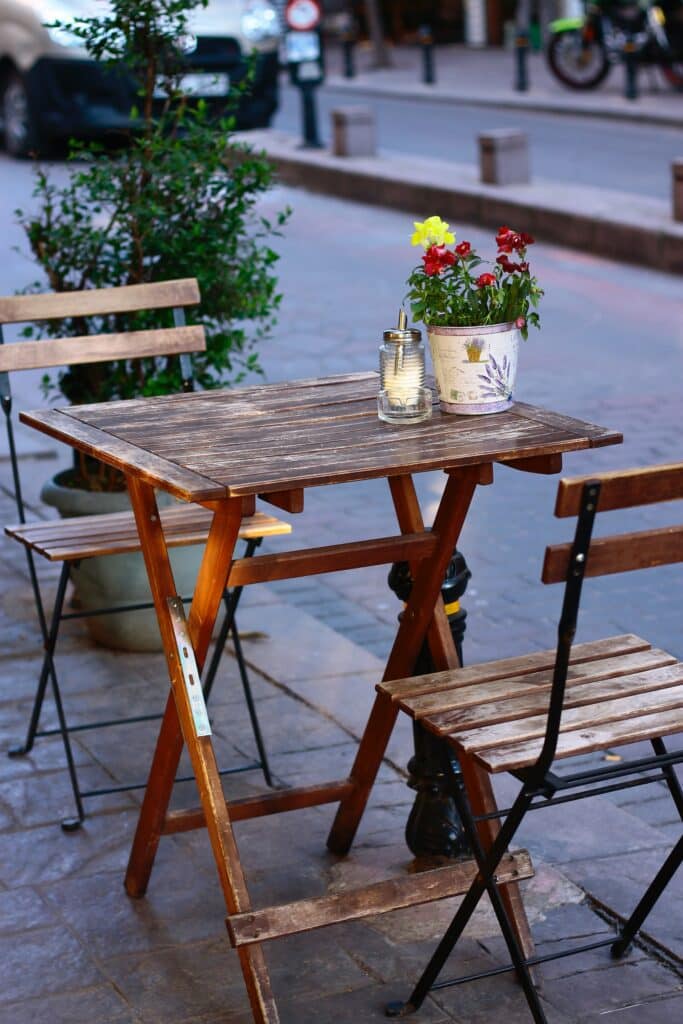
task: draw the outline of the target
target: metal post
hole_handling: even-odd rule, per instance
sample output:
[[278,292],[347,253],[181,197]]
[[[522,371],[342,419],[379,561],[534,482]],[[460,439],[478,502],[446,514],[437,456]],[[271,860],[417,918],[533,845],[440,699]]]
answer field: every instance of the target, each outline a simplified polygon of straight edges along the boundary
[[637,48],[633,39],[630,37],[625,40],[623,51],[623,56],[625,72],[625,90],[624,94],[626,99],[633,101],[638,99],[637,76]]
[[529,37],[527,33],[519,33],[515,39],[515,91],[524,92],[528,91],[529,86],[528,65]]
[[323,145],[319,137],[317,107],[315,93],[316,86],[310,83],[302,83],[299,87],[301,92],[302,102],[303,148],[314,149],[322,149]]
[[[409,779],[408,784],[417,794],[406,825],[405,835],[408,847],[416,857],[440,857],[455,858],[471,851],[453,797],[455,781],[461,770],[451,746],[415,722],[413,728],[415,754],[408,763]],[[459,659],[462,664],[462,642],[467,614],[458,601],[464,592],[471,574],[462,555],[456,550],[449,564],[442,588],[442,597]],[[389,574],[389,586],[401,600],[407,600],[413,584],[407,563],[395,563]],[[428,647],[425,643],[415,666],[415,674],[422,674],[435,670]]]
[[422,49],[423,75],[422,79],[424,84],[430,85],[435,84],[436,79],[434,59],[434,42],[431,30],[428,25],[422,25],[418,30],[418,37]]
[[348,30],[343,34],[342,39],[343,69],[343,76],[348,79],[355,77],[355,64],[354,60],[356,39],[355,34],[352,30]]

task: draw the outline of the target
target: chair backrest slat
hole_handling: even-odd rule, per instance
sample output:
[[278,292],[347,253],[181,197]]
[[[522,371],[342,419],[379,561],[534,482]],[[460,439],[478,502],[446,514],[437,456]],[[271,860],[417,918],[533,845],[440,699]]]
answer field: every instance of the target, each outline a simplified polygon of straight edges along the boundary
[[[683,525],[612,536],[592,540],[585,572],[587,578],[683,562]],[[558,583],[566,581],[569,569],[572,543],[565,543],[546,547],[542,576],[543,583]]]
[[[599,474],[601,488],[597,512],[601,512],[652,504],[670,500],[683,499],[683,464],[679,463]],[[563,479],[559,482],[555,512],[556,517],[578,516],[583,485],[589,480],[596,479],[594,475]]]
[[25,341],[0,346],[0,372],[35,369],[72,365],[106,362],[123,359],[137,359],[146,357],[165,356],[204,351],[206,347],[204,328],[200,326],[191,326],[126,332],[100,335],[69,337],[36,341]]
[[201,300],[197,279],[189,278],[169,281],[101,289],[0,297],[0,323],[23,323],[71,317],[83,317],[196,305]]

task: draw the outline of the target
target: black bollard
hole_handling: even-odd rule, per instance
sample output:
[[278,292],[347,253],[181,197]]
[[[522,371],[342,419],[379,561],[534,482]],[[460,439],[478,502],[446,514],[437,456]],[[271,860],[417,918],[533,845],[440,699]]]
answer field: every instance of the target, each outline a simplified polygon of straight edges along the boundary
[[429,85],[435,84],[436,79],[434,59],[434,44],[432,32],[428,25],[422,25],[418,30],[418,37],[422,50],[423,72],[422,82]]
[[356,39],[355,35],[352,31],[348,31],[343,34],[342,39],[343,71],[343,76],[348,79],[355,77],[355,47]]
[[[409,778],[408,784],[417,794],[406,825],[405,834],[407,846],[416,857],[439,857],[454,858],[471,852],[452,795],[455,777],[461,772],[456,756],[449,744],[426,730],[416,721],[413,728],[415,754],[408,763]],[[462,664],[462,641],[465,630],[466,611],[461,608],[459,600],[465,590],[471,574],[462,555],[456,549],[448,567],[441,594],[459,659]],[[400,599],[407,601],[413,582],[407,563],[397,563],[392,566],[388,581],[390,587]],[[415,673],[420,674],[435,670],[428,647],[425,642],[415,665]]]
[[515,90],[521,92],[527,92],[529,87],[528,66],[529,38],[527,34],[519,33],[515,39]]
[[631,38],[627,38],[624,44],[623,51],[623,56],[625,72],[625,87],[624,94],[626,99],[632,101],[638,99],[637,77],[637,47],[635,41]]
[[302,148],[313,149],[319,149],[324,148],[319,136],[318,123],[318,116],[316,98],[316,90],[317,86],[311,83],[302,83],[299,87],[301,92],[302,104],[302,116],[303,138]]

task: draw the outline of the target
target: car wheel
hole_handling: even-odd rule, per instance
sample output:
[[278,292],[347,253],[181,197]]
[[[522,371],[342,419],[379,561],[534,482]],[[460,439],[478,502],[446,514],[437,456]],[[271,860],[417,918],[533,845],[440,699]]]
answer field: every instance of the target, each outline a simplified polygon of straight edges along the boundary
[[2,97],[2,108],[5,148],[13,157],[26,157],[39,150],[39,138],[29,97],[23,78],[18,73],[13,73],[8,78]]

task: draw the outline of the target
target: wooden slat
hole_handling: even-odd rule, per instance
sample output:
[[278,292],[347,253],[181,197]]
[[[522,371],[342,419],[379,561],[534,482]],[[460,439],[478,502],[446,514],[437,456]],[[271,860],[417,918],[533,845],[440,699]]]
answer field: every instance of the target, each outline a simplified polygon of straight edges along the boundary
[[[562,732],[638,716],[645,711],[650,712],[683,706],[683,666],[679,664],[642,675],[630,686],[631,676],[622,679],[624,693],[620,695],[618,685],[612,688],[604,685],[601,693],[597,693],[594,701],[587,695],[592,687],[585,686],[586,695],[578,703],[570,698],[565,703],[561,723]],[[471,753],[482,751],[505,744],[541,738],[545,733],[548,701],[546,697],[544,713],[514,719],[465,731],[453,730],[449,738],[459,746]],[[633,693],[632,685],[637,687]]]
[[[592,577],[683,562],[683,525],[662,528],[595,539],[591,543],[586,563],[585,576]],[[546,549],[541,579],[545,583],[563,582],[567,579],[572,544],[566,543],[550,546]]]
[[[50,561],[64,561],[139,551],[140,545],[132,512],[115,513],[54,520],[6,527],[5,533]],[[177,547],[206,542],[213,514],[199,507],[191,505],[162,509],[161,518],[167,547]],[[257,513],[250,517],[243,518],[238,536],[245,540],[291,533],[291,525],[264,513]]]
[[[556,754],[559,759],[613,748],[619,745],[657,737],[671,736],[683,732],[683,708],[679,708],[638,717],[625,721],[615,722],[589,729],[581,729],[560,734]],[[542,749],[542,739],[529,742],[502,746],[475,756],[477,761],[492,772],[510,771],[533,764]]]
[[[348,779],[304,787],[300,787],[228,801],[226,805],[231,821],[241,821],[336,802],[344,798],[352,790],[352,784]],[[171,834],[188,831],[206,826],[206,819],[202,807],[170,811],[166,816],[163,828],[163,834]]]
[[32,341],[23,341],[0,346],[0,372],[37,369],[62,366],[94,363],[204,351],[206,347],[204,329],[200,326],[189,326],[97,335],[90,335]]
[[555,511],[556,516],[565,517],[578,515],[582,491],[585,483],[597,479],[602,483],[598,504],[598,512],[634,507],[683,498],[683,463],[644,467],[563,479],[559,482]]
[[568,417],[557,428],[528,414],[523,406],[495,417],[453,417],[437,412],[430,421],[405,427],[382,423],[376,416],[377,375],[367,375],[357,378],[301,385],[298,381],[285,388],[206,393],[83,407],[71,413],[87,424],[226,484],[231,495],[262,494],[387,475],[396,476],[432,468],[451,469],[504,459],[539,458],[588,447],[599,436],[603,444],[620,436],[581,424],[572,428]]
[[[232,944],[237,947],[380,914],[465,893],[478,873],[476,861],[470,860],[420,873],[398,877],[368,885],[353,891],[346,890],[324,896],[231,916],[226,919]],[[505,855],[497,872],[499,882],[508,882],[532,877],[534,872],[527,851],[520,851],[512,855]]]
[[225,486],[175,463],[107,434],[81,422],[68,414],[70,410],[39,410],[20,413],[20,421],[103,461],[123,471],[129,471],[142,481],[163,489],[186,501],[196,501],[220,499],[226,496]]
[[0,298],[0,323],[19,323],[70,317],[80,317],[194,305],[200,302],[199,288],[195,278],[187,278],[168,281],[103,289],[12,296]]
[[[450,708],[428,715],[428,727],[441,735],[492,725],[547,712],[552,681],[552,672],[516,678],[459,690]],[[655,650],[627,656],[622,659],[611,659],[570,669],[565,697],[565,706],[572,707],[617,696],[621,693],[635,693],[677,683],[679,670],[677,658],[662,651]]]
[[425,558],[432,554],[439,540],[428,531],[423,534],[406,535],[279,553],[234,560],[230,575],[230,587],[287,579],[291,579],[318,574],[391,563],[405,560]]
[[[377,685],[377,689],[392,697],[393,701],[406,701],[411,698],[433,695],[456,688],[491,682],[499,679],[553,669],[557,652],[553,649],[484,663],[452,671],[425,674],[421,676],[385,681]],[[632,634],[625,634],[609,638],[572,645],[571,666],[604,658],[610,658],[649,649],[650,643]]]

